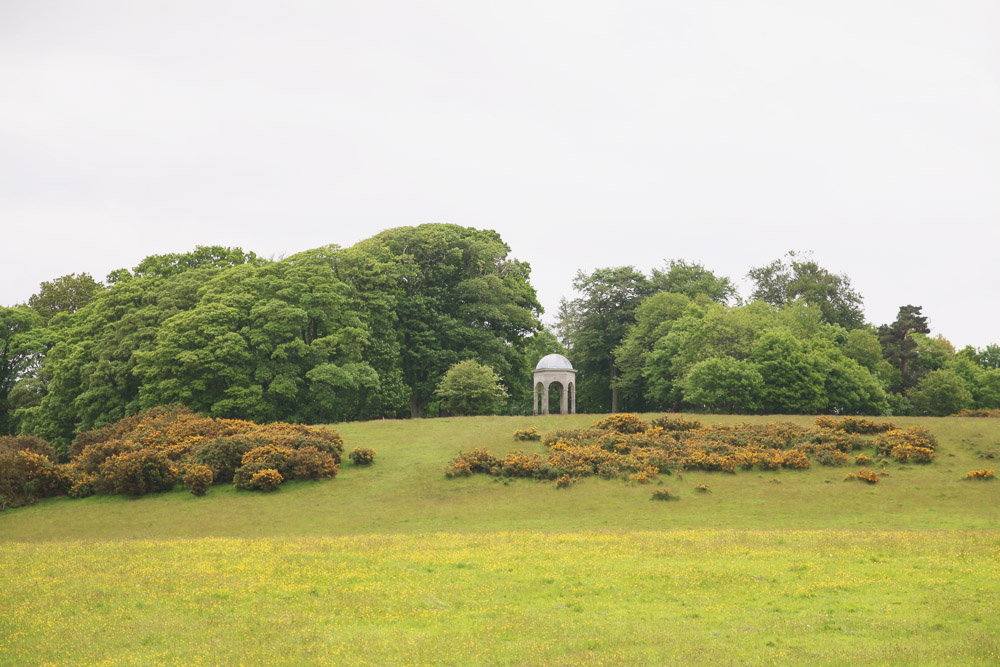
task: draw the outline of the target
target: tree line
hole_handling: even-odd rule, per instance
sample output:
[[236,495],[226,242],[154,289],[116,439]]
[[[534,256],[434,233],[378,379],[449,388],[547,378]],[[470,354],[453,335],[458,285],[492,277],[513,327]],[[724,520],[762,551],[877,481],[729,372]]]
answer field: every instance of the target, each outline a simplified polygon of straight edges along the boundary
[[528,264],[516,260],[497,232],[444,224],[389,229],[346,249],[332,245],[271,261],[237,248],[199,247],[189,253],[150,256],[131,269],[114,270],[102,283],[83,273],[45,281],[26,304],[0,308],[0,432],[42,436],[64,451],[77,432],[102,426],[156,405],[179,403],[210,416],[307,423],[474,412],[531,413],[531,371],[536,360],[551,352],[566,353],[579,371],[578,408],[582,411],[706,410],[736,412],[871,414],[947,414],[967,407],[1000,408],[1000,347],[956,351],[944,337],[931,337],[920,307],[903,306],[895,322],[876,327],[863,321],[862,298],[846,276],[830,273],[806,256],[793,254],[749,271],[755,289],[745,302],[732,281],[696,264],[677,259],[647,275],[631,266],[604,268],[575,276],[576,299],[562,301],[555,332],[544,327]]

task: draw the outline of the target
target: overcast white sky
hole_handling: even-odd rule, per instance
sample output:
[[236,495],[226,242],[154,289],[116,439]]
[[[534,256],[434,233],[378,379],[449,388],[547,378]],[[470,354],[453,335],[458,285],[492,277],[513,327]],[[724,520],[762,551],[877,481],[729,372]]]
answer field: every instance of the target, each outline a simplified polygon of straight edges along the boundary
[[24,301],[48,278],[84,271],[99,279],[146,256],[213,244],[239,246],[269,257],[333,243],[348,246],[385,228],[439,221],[496,230],[533,269],[532,278],[550,322],[577,269],[630,264],[645,270],[682,257],[741,281],[747,270],[794,250],[814,250],[817,262],[835,272],[846,272],[865,299],[869,321],[892,321],[900,304],[922,305],[934,329],[958,345],[1000,343],[1000,4],[997,0],[672,1],[632,2],[454,1],[192,2],[0,0],[0,305]]

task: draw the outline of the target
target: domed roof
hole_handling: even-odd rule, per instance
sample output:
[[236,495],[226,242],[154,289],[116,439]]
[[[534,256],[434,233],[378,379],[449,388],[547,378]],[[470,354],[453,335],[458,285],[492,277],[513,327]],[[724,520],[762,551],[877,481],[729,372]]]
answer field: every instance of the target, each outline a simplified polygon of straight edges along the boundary
[[570,362],[565,356],[558,354],[549,354],[542,358],[535,367],[535,370],[574,370]]

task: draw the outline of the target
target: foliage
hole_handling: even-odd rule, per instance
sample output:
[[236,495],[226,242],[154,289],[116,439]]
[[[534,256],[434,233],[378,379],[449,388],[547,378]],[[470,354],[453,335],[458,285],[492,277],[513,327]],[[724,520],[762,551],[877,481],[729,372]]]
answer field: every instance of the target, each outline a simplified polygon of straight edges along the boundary
[[936,450],[938,446],[937,438],[927,429],[920,427],[911,427],[905,430],[899,429],[890,430],[878,436],[874,442],[876,453],[883,456],[891,455],[892,451],[897,447]]
[[987,480],[995,478],[995,469],[978,469],[976,470],[971,470],[966,474],[965,479],[974,480]]
[[11,395],[16,383],[24,377],[36,361],[36,350],[30,335],[31,330],[40,324],[40,318],[28,308],[12,308],[0,307],[0,435],[7,435],[14,432],[16,424],[12,412]]
[[739,360],[728,357],[712,357],[695,364],[679,383],[686,403],[704,406],[713,411],[752,413],[759,407],[764,383],[763,377],[754,364],[745,360]]
[[675,501],[680,499],[679,496],[672,494],[666,489],[661,489],[653,492],[650,499],[657,501]]
[[650,428],[658,428],[667,431],[688,431],[702,428],[703,424],[697,420],[687,420],[680,416],[674,416],[666,415],[662,417],[652,419],[649,423]]
[[630,434],[637,433],[644,431],[648,428],[648,424],[639,419],[635,414],[627,413],[622,413],[618,414],[613,414],[597,421],[593,425],[593,429],[604,430],[611,430],[620,433]]
[[624,339],[635,319],[635,313],[640,303],[654,292],[654,287],[643,273],[630,266],[597,269],[588,275],[578,270],[572,286],[580,296],[570,301],[562,300],[559,316],[559,334],[569,349],[569,358],[579,373],[577,402],[581,412],[617,412],[619,408],[618,368],[614,353]]
[[0,446],[0,509],[19,506],[31,503],[38,499],[66,491],[70,485],[68,473],[64,467],[58,466],[49,458],[30,449],[19,450],[10,447]]
[[739,300],[738,290],[732,280],[727,277],[719,277],[699,263],[676,259],[669,262],[664,271],[653,269],[651,282],[657,291],[683,295],[691,299],[706,297],[712,301],[724,304]]
[[965,409],[950,416],[955,417],[989,418],[1000,418],[1000,409],[987,410],[985,409]]
[[537,427],[533,426],[528,429],[515,430],[514,435],[514,439],[518,441],[537,441],[541,440],[541,436],[538,432]]
[[97,471],[96,486],[97,493],[131,495],[141,495],[171,489],[175,483],[179,473],[178,469],[162,450],[146,447],[141,449],[115,454],[101,463]]
[[813,259],[801,258],[795,252],[788,252],[788,262],[778,259],[767,265],[751,269],[747,274],[755,284],[750,299],[763,301],[774,306],[787,306],[800,299],[806,303],[819,308],[826,323],[838,325],[848,330],[861,327],[864,321],[861,294],[852,288],[850,279],[844,274],[833,274],[821,267]]
[[355,466],[364,466],[372,464],[374,461],[376,453],[374,449],[363,447],[356,447],[350,452],[349,457]]
[[885,432],[897,429],[896,425],[891,422],[878,422],[858,417],[854,417],[850,416],[839,419],[827,416],[820,416],[815,421],[816,426],[825,429],[831,429],[856,434],[866,434],[871,435]]
[[878,337],[884,356],[900,373],[898,384],[889,388],[894,391],[902,391],[914,385],[919,378],[911,363],[918,356],[917,343],[912,334],[928,334],[929,330],[926,317],[921,314],[922,308],[918,306],[906,305],[900,307],[894,323],[881,325],[878,330]]
[[910,392],[909,397],[915,413],[921,415],[943,416],[960,412],[965,409],[970,408],[973,402],[973,398],[962,378],[952,370],[933,370],[920,380],[915,388]]
[[858,480],[870,484],[877,484],[880,480],[880,478],[876,472],[863,468],[855,473],[848,473],[845,477],[845,481]]
[[435,392],[435,396],[441,400],[442,406],[447,412],[458,415],[495,414],[502,408],[508,395],[500,377],[491,367],[477,363],[473,360],[465,360],[454,365],[445,373]]
[[86,273],[64,275],[49,281],[43,281],[40,285],[39,291],[29,298],[28,305],[40,318],[43,323],[47,324],[57,315],[64,313],[69,314],[75,312],[92,301],[97,293],[102,290],[103,286]]
[[203,465],[188,465],[182,472],[182,481],[194,496],[204,496],[214,481],[213,471],[210,467]]
[[265,491],[273,491],[281,484],[284,478],[277,470],[269,468],[265,468],[259,470],[254,473],[250,481],[250,488]]

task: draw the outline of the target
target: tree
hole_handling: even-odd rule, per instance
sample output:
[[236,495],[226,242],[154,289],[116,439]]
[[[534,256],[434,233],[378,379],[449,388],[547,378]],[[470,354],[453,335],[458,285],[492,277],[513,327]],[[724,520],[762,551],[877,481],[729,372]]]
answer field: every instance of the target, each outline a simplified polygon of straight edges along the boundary
[[216,269],[248,264],[259,266],[268,262],[251,251],[244,251],[240,248],[219,246],[196,246],[195,250],[187,253],[169,253],[147,257],[130,272],[126,269],[121,269],[111,272],[107,278],[108,284],[113,284],[134,278],[168,278],[192,269]]
[[444,410],[452,414],[465,416],[470,415],[496,414],[504,405],[508,395],[499,376],[491,367],[477,363],[473,360],[465,360],[454,365],[445,373],[435,392],[435,396],[440,399]]
[[40,286],[39,292],[31,296],[28,301],[28,305],[41,319],[46,324],[59,313],[73,313],[92,301],[97,293],[104,288],[87,273],[63,275],[51,281],[43,281]]
[[613,352],[621,343],[635,320],[635,312],[641,302],[653,292],[653,287],[645,275],[630,266],[598,269],[588,275],[579,270],[572,285],[581,296],[571,301],[563,301],[560,310],[559,332],[569,351],[569,357],[580,375],[578,403],[583,411],[618,411],[620,389],[617,382],[618,368]]
[[745,413],[754,411],[759,408],[764,380],[755,365],[748,361],[734,359],[727,357],[714,357],[700,362],[693,367],[681,383],[685,402],[697,405],[704,405],[713,410],[723,410],[731,414],[735,412]]
[[956,413],[972,406],[973,398],[964,381],[955,371],[948,369],[930,371],[909,394],[909,399],[913,407],[914,413],[920,415],[944,416]]
[[826,405],[825,382],[822,363],[812,355],[787,331],[775,330],[764,334],[755,345],[751,358],[762,376],[764,384],[761,391],[761,407],[765,413],[810,414],[821,412]]
[[728,277],[719,277],[699,263],[690,263],[683,260],[670,260],[664,271],[656,269],[652,271],[651,283],[657,291],[668,292],[684,295],[691,299],[704,296],[717,303],[728,304],[739,300],[737,288]]
[[18,380],[22,378],[33,362],[34,351],[26,334],[33,328],[40,324],[40,317],[26,308],[14,308],[0,307],[0,436],[14,433],[14,421],[11,413],[10,396]]
[[509,257],[510,249],[496,232],[445,224],[428,224],[387,230],[356,245],[352,250],[382,264],[390,280],[391,291],[386,294],[392,300],[402,377],[408,391],[411,417],[421,417],[444,373],[457,362],[473,357],[493,367],[505,381],[521,376],[525,369],[525,339],[538,329],[541,307],[529,282],[530,268],[528,264]]
[[847,339],[842,348],[844,354],[872,372],[877,368],[879,362],[883,360],[883,352],[876,333],[870,328],[859,328],[848,332]]
[[774,306],[781,307],[792,303],[798,299],[819,307],[826,322],[839,325],[849,330],[862,327],[864,323],[862,295],[851,286],[851,280],[844,274],[833,274],[810,259],[798,260],[796,252],[788,252],[789,262],[778,259],[767,265],[751,269],[747,275],[755,282],[751,300],[760,300]]
[[879,342],[882,347],[884,358],[900,371],[900,386],[891,388],[895,391],[902,391],[914,385],[918,378],[909,364],[919,355],[916,339],[911,334],[915,333],[926,334],[930,332],[927,322],[927,318],[921,314],[921,307],[910,305],[900,307],[895,321],[891,324],[884,324],[880,326],[878,332]]

